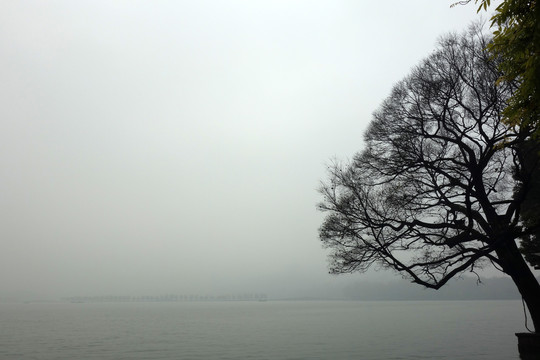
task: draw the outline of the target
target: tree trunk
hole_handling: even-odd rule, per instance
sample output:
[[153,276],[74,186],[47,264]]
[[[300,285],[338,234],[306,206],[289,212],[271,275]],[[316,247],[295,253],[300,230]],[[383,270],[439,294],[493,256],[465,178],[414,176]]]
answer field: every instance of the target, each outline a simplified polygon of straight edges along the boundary
[[500,261],[504,272],[511,276],[527,306],[531,317],[535,332],[540,332],[540,285],[525,261],[516,244],[515,240],[509,239],[500,247],[495,251]]

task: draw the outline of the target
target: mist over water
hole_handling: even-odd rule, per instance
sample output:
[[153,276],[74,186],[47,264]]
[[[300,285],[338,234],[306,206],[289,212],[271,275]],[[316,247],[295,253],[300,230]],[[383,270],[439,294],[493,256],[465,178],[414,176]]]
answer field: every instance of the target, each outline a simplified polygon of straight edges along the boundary
[[[276,297],[318,296],[344,287],[346,280],[327,275],[326,256],[316,237],[323,216],[316,211],[318,181],[325,177],[325,163],[333,157],[348,158],[362,147],[361,138],[374,110],[396,81],[431,50],[440,34],[462,29],[477,16],[471,5],[449,9],[449,3],[428,1],[415,4],[398,1],[358,4],[347,1],[251,1],[77,2],[60,0],[53,2],[4,2],[0,7],[1,108],[0,131],[0,244],[0,299],[55,299],[68,296],[263,293]],[[365,278],[374,281],[392,279],[393,275],[371,272]]]
[[[382,359],[514,359],[517,354],[513,333],[524,329],[521,302],[436,302],[272,301],[278,299],[377,300],[514,299],[519,296],[509,279],[490,279],[497,273],[490,268],[481,273],[485,284],[477,286],[475,279],[465,278],[438,292],[423,289],[386,272],[374,270],[362,275],[328,276],[326,252],[320,245],[316,231],[324,218],[317,210],[319,180],[325,178],[326,164],[333,158],[348,158],[361,149],[363,133],[373,112],[398,80],[431,51],[440,34],[464,29],[477,16],[474,5],[449,8],[450,1],[383,2],[262,0],[192,1],[28,1],[4,1],[0,5],[0,234],[0,358],[13,359]],[[250,294],[264,294],[264,301],[234,301]],[[154,301],[167,296],[181,296],[174,301]]]

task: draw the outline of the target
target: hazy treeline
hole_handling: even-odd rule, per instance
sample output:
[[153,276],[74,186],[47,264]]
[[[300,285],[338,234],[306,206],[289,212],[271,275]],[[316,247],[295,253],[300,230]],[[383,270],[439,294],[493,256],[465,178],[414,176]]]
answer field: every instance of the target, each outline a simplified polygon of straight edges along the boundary
[[228,294],[222,295],[193,295],[195,294],[185,295],[171,294],[155,296],[148,295],[142,296],[116,296],[112,295],[100,296],[77,296],[64,298],[65,301],[76,302],[167,302],[190,301],[259,301],[267,299],[267,295],[263,293],[247,293],[245,294],[238,294],[232,295]]

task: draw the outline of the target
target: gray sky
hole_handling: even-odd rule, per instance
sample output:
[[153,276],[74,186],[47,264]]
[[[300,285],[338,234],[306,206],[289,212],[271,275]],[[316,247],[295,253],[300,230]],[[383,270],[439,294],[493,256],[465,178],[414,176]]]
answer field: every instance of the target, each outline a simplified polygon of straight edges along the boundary
[[327,275],[326,253],[318,241],[317,230],[323,217],[316,209],[318,184],[325,176],[325,164],[334,157],[346,159],[361,149],[363,132],[373,112],[397,81],[432,50],[438,37],[448,31],[464,29],[477,16],[475,4],[450,9],[451,0],[323,1],[237,0],[213,1],[4,1],[0,3],[0,204],[0,297],[23,293],[51,296],[126,294],[265,292],[272,294],[296,294],[322,285],[345,281]]

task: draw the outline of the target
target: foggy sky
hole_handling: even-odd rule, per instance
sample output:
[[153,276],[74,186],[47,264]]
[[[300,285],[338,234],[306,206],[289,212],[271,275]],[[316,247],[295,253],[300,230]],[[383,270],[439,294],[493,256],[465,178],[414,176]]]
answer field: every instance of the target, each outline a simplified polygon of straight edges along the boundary
[[[325,165],[333,158],[347,159],[362,148],[362,135],[374,111],[396,83],[433,50],[438,37],[450,31],[461,31],[477,16],[475,4],[450,9],[451,0],[375,1],[240,1],[5,1],[0,4],[0,247],[0,298],[18,295],[53,296],[129,294],[265,292],[271,295],[301,294],[325,285],[335,286],[348,280],[327,275],[326,251],[321,247],[316,233],[323,216],[316,211],[319,181],[325,178]],[[369,274],[369,279],[394,275]]]

